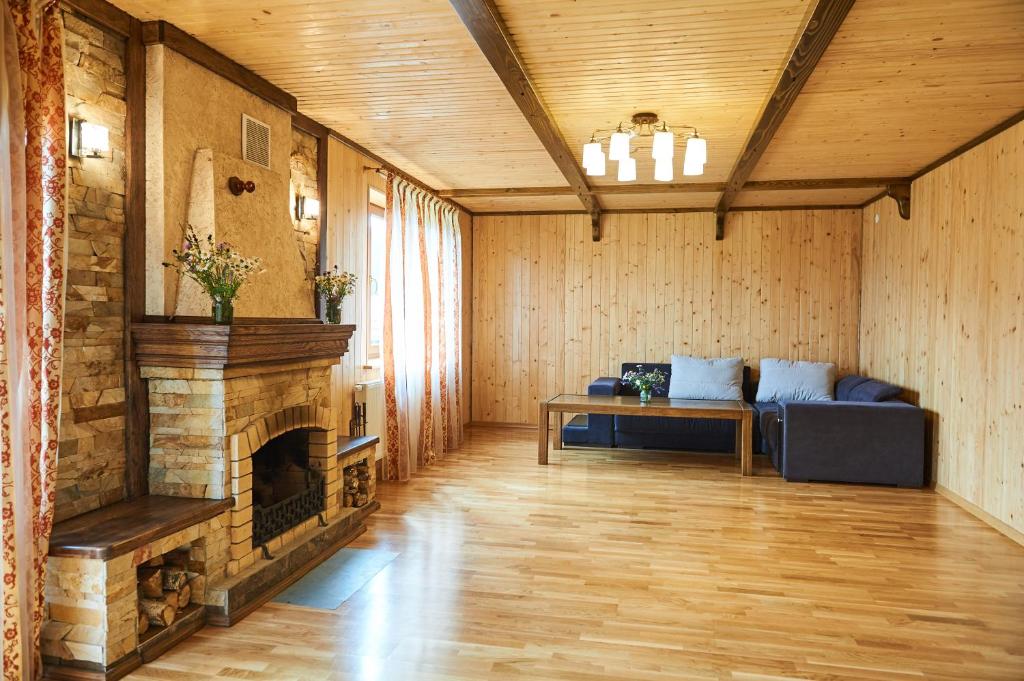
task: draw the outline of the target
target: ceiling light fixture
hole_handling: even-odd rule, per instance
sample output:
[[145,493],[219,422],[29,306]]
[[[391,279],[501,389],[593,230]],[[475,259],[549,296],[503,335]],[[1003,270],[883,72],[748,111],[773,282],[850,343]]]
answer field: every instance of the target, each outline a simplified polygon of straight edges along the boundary
[[[636,177],[636,160],[632,158],[630,146],[633,138],[652,138],[651,155],[655,162],[655,181],[672,182],[675,141],[676,135],[672,126],[660,120],[656,113],[642,112],[632,115],[631,125],[624,126],[621,122],[615,130],[596,130],[583,149],[583,166],[589,176],[602,176],[606,173],[605,158],[601,144],[604,140],[609,142],[607,159],[619,162],[617,177],[619,181],[634,181]],[[706,139],[699,136],[696,128],[689,126],[675,126],[687,132],[683,165],[683,174],[688,176],[702,175],[707,159]]]

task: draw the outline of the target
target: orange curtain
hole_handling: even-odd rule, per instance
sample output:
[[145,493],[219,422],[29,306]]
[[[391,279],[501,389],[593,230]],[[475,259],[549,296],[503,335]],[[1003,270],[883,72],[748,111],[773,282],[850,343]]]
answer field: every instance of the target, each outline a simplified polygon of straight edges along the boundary
[[66,163],[62,13],[55,1],[5,0],[2,10],[2,83],[0,87],[0,298],[0,443],[2,447],[2,588],[3,680],[38,679],[41,675],[40,638],[44,614],[45,575],[49,536],[52,527],[60,403],[64,294],[66,201]]
[[384,333],[383,342],[385,414],[385,479],[406,480],[421,466],[429,465],[462,443],[461,311],[461,231],[455,209],[392,174],[388,178],[386,194],[386,241]]

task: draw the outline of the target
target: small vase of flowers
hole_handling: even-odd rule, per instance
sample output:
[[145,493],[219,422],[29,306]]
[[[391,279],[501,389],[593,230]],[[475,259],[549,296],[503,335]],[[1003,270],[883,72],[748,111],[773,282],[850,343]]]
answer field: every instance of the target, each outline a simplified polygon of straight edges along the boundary
[[191,224],[185,232],[185,242],[181,250],[172,250],[173,262],[163,262],[163,267],[171,267],[197,282],[211,298],[211,314],[214,324],[231,324],[233,320],[233,303],[241,286],[254,274],[260,273],[261,258],[242,256],[226,242],[215,243],[211,234],[204,241],[196,233]]
[[330,271],[321,273],[314,280],[316,291],[325,298],[325,316],[328,324],[341,324],[341,309],[344,298],[353,291],[357,276],[349,272],[343,272],[336,266]]
[[637,365],[637,369],[632,371],[627,371],[623,376],[622,381],[631,385],[640,392],[640,399],[642,403],[646,403],[650,401],[652,390],[656,387],[663,385],[665,381],[665,374],[658,369],[654,369],[649,372],[642,372],[641,365]]

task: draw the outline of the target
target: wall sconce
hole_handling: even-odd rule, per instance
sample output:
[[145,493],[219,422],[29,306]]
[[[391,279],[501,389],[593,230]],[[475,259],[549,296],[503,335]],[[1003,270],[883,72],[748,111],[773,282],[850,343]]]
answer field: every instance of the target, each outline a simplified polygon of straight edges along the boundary
[[104,126],[86,121],[75,117],[70,117],[69,121],[70,133],[70,148],[69,155],[78,158],[101,158],[110,151],[109,130]]
[[295,220],[312,219],[318,219],[320,216],[320,203],[318,199],[310,197],[305,197],[301,195],[296,195],[295,200]]

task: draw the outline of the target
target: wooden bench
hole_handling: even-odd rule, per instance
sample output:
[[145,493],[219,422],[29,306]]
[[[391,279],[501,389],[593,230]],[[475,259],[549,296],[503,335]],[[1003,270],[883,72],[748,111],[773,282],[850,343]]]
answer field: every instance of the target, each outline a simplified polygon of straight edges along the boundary
[[339,436],[337,440],[339,458],[344,458],[368,448],[373,447],[380,442],[380,437],[372,434],[367,436]]
[[49,555],[87,558],[107,561],[141,547],[153,541],[217,516],[233,506],[233,498],[214,500],[152,495],[148,495],[133,500],[119,502],[55,524],[50,538]]

